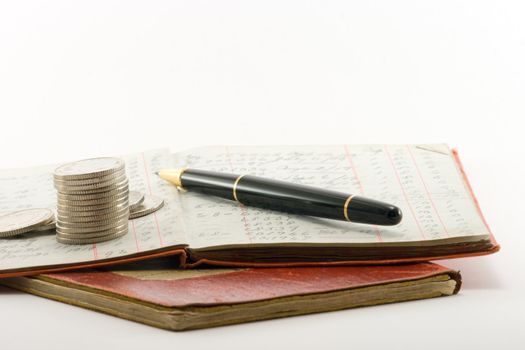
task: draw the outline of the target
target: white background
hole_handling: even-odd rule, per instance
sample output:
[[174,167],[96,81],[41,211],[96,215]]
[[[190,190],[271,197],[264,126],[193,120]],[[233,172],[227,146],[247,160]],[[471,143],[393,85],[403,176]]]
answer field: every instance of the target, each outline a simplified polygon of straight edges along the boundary
[[82,309],[0,288],[0,349],[198,348],[239,349],[316,348],[374,349],[523,348],[525,316],[524,226],[525,134],[521,121],[525,116],[525,6],[522,1],[284,1],[215,0],[157,1],[1,1],[0,6],[0,143],[2,168],[34,165],[104,155],[113,155],[167,146],[174,151],[198,145],[223,144],[410,143],[445,142],[459,149],[488,221],[503,248],[497,255],[442,262],[463,272],[464,284],[460,296],[351,310],[182,333],[172,333]]

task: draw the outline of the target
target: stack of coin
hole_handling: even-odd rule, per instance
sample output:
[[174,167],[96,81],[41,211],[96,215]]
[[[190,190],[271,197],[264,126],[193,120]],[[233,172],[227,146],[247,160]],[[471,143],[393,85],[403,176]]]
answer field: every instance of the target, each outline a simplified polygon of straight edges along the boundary
[[56,224],[57,240],[62,243],[69,244],[86,244],[106,241],[123,236],[128,233],[129,203],[129,194],[128,181],[125,171],[125,163],[122,159],[105,157],[88,159],[66,164],[55,169],[54,176],[54,184],[57,191],[57,217]]

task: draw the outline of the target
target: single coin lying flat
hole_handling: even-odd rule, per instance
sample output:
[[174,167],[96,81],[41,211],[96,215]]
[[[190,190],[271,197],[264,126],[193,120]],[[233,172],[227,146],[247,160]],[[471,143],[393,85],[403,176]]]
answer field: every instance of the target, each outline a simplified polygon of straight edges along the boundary
[[129,191],[129,211],[133,211],[139,208],[144,201],[145,196],[143,193],[136,191]]
[[33,229],[32,232],[39,232],[53,230],[56,228],[56,220],[53,216],[53,218],[49,220],[49,221]]
[[132,219],[138,218],[152,213],[162,208],[164,204],[164,200],[158,197],[151,195],[145,195],[144,200],[140,206],[134,210],[131,210],[130,213],[129,218]]
[[54,213],[52,210],[45,208],[33,208],[13,212],[0,216],[0,238],[11,237],[34,230],[34,229],[47,223],[54,218]]

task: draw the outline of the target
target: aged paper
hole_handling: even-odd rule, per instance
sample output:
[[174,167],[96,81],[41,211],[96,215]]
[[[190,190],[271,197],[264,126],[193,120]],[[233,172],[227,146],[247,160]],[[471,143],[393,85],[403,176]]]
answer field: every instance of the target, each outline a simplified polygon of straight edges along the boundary
[[[301,146],[233,147],[218,146],[199,148],[170,155],[166,150],[141,153],[124,157],[131,189],[162,197],[166,204],[164,208],[152,215],[130,221],[128,235],[117,240],[85,246],[70,246],[57,243],[53,232],[28,233],[14,238],[0,239],[0,270],[10,270],[87,262],[129,256],[186,244],[195,249],[203,249],[208,247],[264,244],[395,245],[431,245],[446,241],[473,241],[488,238],[489,232],[481,218],[447,145],[432,145]],[[180,192],[154,174],[162,168],[187,167],[241,174],[251,174],[351,193],[390,202],[400,207],[404,214],[403,223],[394,227],[372,226],[282,213],[242,206],[235,202],[189,192]],[[0,214],[24,208],[41,207],[56,208],[56,195],[52,181],[52,173],[56,165],[28,169],[0,171]]]
[[467,189],[449,149],[445,144],[430,145],[302,146],[234,147],[218,146],[195,149],[175,154],[174,159],[175,166],[205,169],[240,174],[250,174],[361,195],[391,203],[400,207],[404,214],[403,223],[394,227],[364,225],[332,220],[286,214],[242,206],[235,202],[188,192],[182,193],[180,197],[187,240],[191,248],[245,244],[292,244],[296,243],[343,244],[373,244],[377,245],[403,242],[407,244],[430,245],[444,240],[451,241],[487,239],[489,232],[482,220]]
[[[130,189],[164,198],[165,206],[154,214],[129,221],[129,234],[116,240],[96,244],[75,246],[57,243],[54,232],[41,232],[29,233],[6,239],[0,239],[0,270],[6,270],[86,262],[127,256],[160,249],[185,243],[185,237],[177,221],[177,207],[175,203],[179,194],[174,188],[157,177],[154,172],[162,168],[170,167],[171,158],[167,150],[141,153],[123,157],[126,162],[126,170],[130,183]],[[0,171],[0,214],[25,208],[42,207],[56,209],[56,194],[53,184],[53,171],[57,165],[32,168]]]

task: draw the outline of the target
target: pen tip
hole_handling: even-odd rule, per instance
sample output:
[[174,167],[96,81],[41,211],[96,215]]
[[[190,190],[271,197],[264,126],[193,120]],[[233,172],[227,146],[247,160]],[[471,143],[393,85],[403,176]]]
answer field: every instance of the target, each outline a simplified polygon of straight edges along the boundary
[[183,171],[183,169],[162,169],[156,172],[155,172],[159,177],[166,181],[170,182],[179,187],[181,187],[181,175]]

